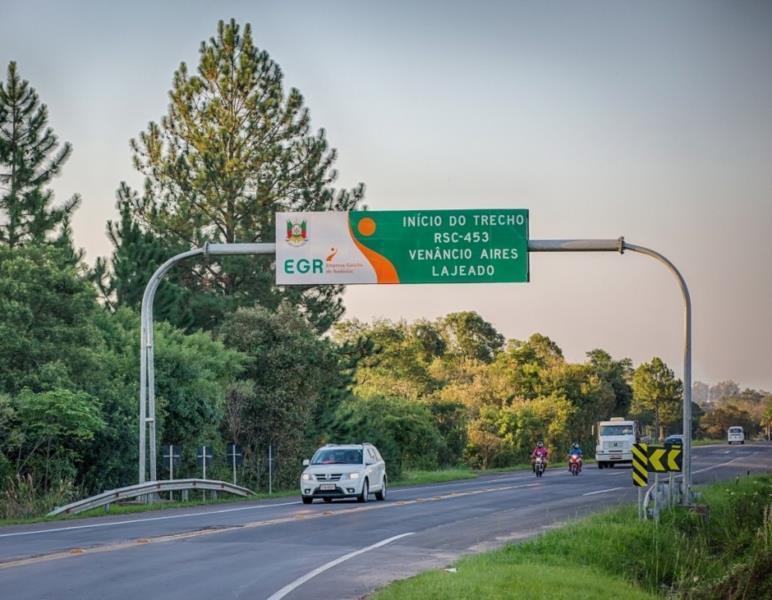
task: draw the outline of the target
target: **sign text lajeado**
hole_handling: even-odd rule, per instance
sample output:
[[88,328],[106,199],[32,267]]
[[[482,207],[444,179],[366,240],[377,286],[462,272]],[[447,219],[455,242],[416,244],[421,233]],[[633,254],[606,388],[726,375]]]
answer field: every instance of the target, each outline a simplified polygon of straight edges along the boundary
[[318,212],[276,213],[276,276],[278,285],[438,283],[474,283],[525,282],[529,280],[528,236],[529,214],[526,209],[470,209],[466,210]]

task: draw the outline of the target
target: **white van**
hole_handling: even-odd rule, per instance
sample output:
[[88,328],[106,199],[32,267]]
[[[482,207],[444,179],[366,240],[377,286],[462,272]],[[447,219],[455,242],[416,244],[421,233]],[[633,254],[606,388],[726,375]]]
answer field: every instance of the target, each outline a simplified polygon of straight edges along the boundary
[[744,444],[745,439],[744,435],[744,431],[742,427],[738,426],[732,426],[728,428],[727,439],[729,445],[736,443]]

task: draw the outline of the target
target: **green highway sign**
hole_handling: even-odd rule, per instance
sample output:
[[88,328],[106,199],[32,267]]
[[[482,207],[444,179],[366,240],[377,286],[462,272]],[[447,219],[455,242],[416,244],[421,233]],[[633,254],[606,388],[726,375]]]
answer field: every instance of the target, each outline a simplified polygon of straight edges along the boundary
[[527,282],[529,278],[528,234],[529,214],[527,209],[465,209],[461,210],[324,212],[276,213],[276,263],[277,285],[342,284],[465,283]]

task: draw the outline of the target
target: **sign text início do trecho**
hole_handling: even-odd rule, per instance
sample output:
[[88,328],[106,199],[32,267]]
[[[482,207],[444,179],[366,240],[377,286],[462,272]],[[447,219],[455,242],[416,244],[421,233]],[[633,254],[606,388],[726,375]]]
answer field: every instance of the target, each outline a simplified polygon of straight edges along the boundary
[[529,281],[528,230],[528,211],[524,209],[477,209],[471,210],[391,211],[317,212],[276,213],[276,272],[278,285],[340,284],[453,283],[523,282]]

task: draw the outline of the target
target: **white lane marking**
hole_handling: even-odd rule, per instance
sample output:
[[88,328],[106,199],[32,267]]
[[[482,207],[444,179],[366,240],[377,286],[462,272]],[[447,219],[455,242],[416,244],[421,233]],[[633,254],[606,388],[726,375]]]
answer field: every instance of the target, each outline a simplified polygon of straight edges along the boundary
[[129,520],[64,527],[35,530],[0,534],[0,538],[25,536],[39,534],[103,527],[118,526],[123,525],[175,519],[190,517],[206,516],[218,514],[276,507],[301,504],[297,501],[290,502],[223,509],[211,511],[143,518]]
[[711,470],[717,468],[728,465],[736,461],[743,459],[749,458],[756,453],[750,453],[752,454],[737,457],[729,461],[698,470],[692,472],[693,475]]
[[437,489],[455,486],[459,486],[480,485],[513,482],[528,478],[531,474],[524,470],[522,474],[518,473],[482,479],[477,478],[466,480],[460,480],[450,481],[446,483],[438,484],[433,484],[418,486],[401,487],[397,489],[392,488],[388,489],[390,494],[402,493],[430,489]]
[[582,496],[588,496],[592,495],[605,493],[607,492],[625,489],[627,489],[623,487],[613,487],[615,488],[611,488],[600,490],[594,491],[582,494]]
[[413,535],[416,532],[408,532],[382,540],[381,541],[366,547],[346,554],[313,570],[285,586],[270,596],[267,600],[280,600],[288,594],[314,577],[350,559],[362,554],[381,547],[402,538]]

